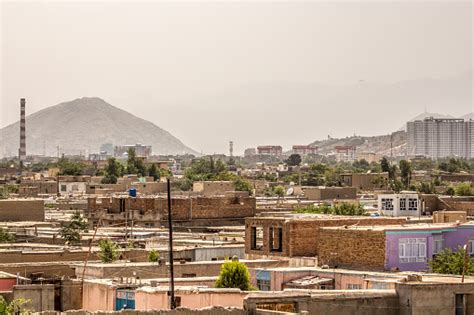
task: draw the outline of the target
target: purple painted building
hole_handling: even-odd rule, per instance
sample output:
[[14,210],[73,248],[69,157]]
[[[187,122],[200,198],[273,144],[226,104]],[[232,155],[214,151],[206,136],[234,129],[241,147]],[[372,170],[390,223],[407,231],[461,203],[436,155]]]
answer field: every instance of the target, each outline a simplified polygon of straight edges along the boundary
[[401,271],[421,271],[429,269],[428,262],[437,253],[445,248],[450,248],[454,250],[461,246],[468,244],[469,248],[469,254],[474,255],[474,222],[470,222],[463,224],[428,224],[396,227],[390,226],[385,227],[385,241],[386,245],[385,258],[385,270],[397,269]]

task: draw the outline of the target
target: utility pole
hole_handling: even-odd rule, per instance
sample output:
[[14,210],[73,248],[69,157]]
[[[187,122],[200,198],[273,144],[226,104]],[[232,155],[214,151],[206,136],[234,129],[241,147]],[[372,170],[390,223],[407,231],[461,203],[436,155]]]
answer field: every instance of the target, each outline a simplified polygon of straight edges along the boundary
[[167,178],[167,186],[168,208],[168,214],[169,236],[169,257],[170,279],[170,286],[169,290],[170,302],[170,309],[174,309],[176,308],[176,304],[174,292],[174,271],[173,260],[174,262],[173,255],[173,247],[172,224],[172,216],[171,201],[171,197],[170,178]]
[[392,159],[393,157],[393,133],[391,133],[390,136],[390,155]]

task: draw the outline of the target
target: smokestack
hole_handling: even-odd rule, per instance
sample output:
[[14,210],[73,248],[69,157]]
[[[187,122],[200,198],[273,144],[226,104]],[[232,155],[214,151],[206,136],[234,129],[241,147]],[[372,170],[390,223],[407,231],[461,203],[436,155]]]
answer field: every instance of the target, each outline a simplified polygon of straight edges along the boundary
[[229,154],[232,159],[233,156],[233,141],[230,141],[229,144]]
[[20,164],[24,163],[26,159],[26,122],[25,111],[26,101],[23,97],[20,100],[20,141],[19,156]]

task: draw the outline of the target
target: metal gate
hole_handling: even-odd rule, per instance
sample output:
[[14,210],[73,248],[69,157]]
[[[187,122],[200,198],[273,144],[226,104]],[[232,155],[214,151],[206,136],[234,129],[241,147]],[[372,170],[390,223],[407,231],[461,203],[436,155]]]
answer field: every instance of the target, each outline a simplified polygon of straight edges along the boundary
[[116,292],[116,297],[115,310],[130,309],[135,309],[135,292],[131,290],[118,289]]

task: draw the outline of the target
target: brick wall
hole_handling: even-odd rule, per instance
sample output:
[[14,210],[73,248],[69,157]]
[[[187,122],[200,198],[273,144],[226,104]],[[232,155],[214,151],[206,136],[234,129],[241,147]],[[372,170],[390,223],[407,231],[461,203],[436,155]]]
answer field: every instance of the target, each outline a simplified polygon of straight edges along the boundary
[[[173,212],[173,219],[176,221],[187,221],[203,219],[221,219],[250,217],[255,215],[256,205],[256,201],[254,197],[231,196],[227,197],[202,197],[180,198],[172,198],[171,205]],[[168,200],[165,198],[124,198],[123,209],[127,210],[137,211],[138,217],[134,217],[135,221],[140,221],[140,215],[144,215],[143,220],[148,215],[152,214],[153,218],[158,218],[158,220],[167,220],[168,210]],[[102,209],[106,209],[108,213],[121,213],[120,198],[101,198],[99,203],[96,198],[88,198],[88,216]]]
[[357,269],[380,270],[384,270],[385,260],[385,231],[368,230],[342,229],[320,228],[319,247],[318,245],[319,253],[318,259],[321,266],[325,264],[332,266],[344,267]]
[[[273,218],[246,218],[245,243],[245,250],[246,254],[266,256],[285,256],[289,257],[314,256],[318,256],[318,249],[320,241],[320,227],[326,227],[352,225],[356,224],[360,226],[369,225],[367,226],[378,225],[395,225],[407,223],[405,218],[384,218],[380,217],[376,218],[366,217],[342,217],[339,219],[331,219],[295,219]],[[282,232],[283,244],[281,252],[274,252],[270,251],[269,241],[270,227],[279,227],[283,228]],[[263,248],[260,250],[255,250],[251,248],[252,239],[251,234],[252,227],[263,227]]]
[[0,200],[0,221],[44,221],[44,200],[25,200],[19,199],[17,200]]

